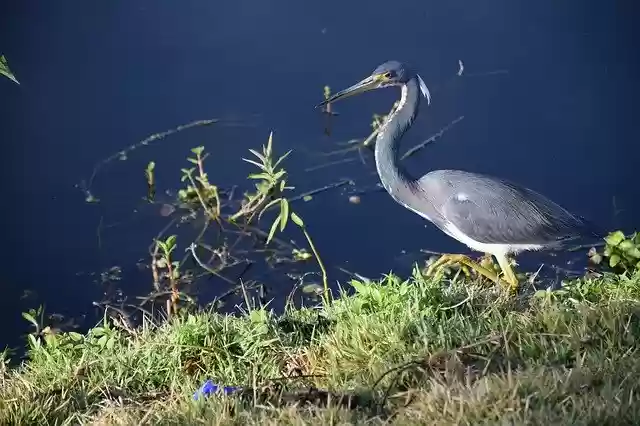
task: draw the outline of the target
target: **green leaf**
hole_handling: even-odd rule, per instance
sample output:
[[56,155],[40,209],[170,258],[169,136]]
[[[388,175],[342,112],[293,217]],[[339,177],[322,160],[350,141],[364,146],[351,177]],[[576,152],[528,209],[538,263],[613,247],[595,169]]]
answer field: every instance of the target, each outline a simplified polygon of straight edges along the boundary
[[290,216],[292,221],[298,226],[301,228],[304,228],[305,226],[303,221],[295,212],[291,212]]
[[602,256],[599,254],[595,254],[590,257],[591,262],[597,265],[599,265],[602,261]]
[[269,243],[275,234],[276,231],[278,227],[278,225],[281,219],[281,216],[278,216],[274,221],[271,227],[266,243],[269,244]]
[[13,73],[11,71],[8,65],[8,63],[4,55],[0,55],[0,75],[2,75],[8,78],[14,82],[19,85],[20,84]]
[[625,254],[631,257],[636,259],[640,259],[640,249],[637,247],[633,247],[629,250],[627,250]]
[[47,346],[53,347],[57,346],[58,342],[58,338],[57,337],[55,334],[45,334],[44,337],[45,343],[46,341]]
[[178,267],[175,267],[172,271],[172,278],[176,279],[176,280],[180,278],[180,271]]
[[177,237],[176,235],[172,235],[167,238],[165,243],[167,248],[169,251],[173,249],[175,246]]
[[252,149],[249,149],[249,151],[262,161],[263,164],[266,163],[266,159],[263,155]]
[[262,170],[264,171],[268,171],[267,170],[264,165],[261,164],[253,160],[249,160],[249,159],[242,158],[243,161],[247,162],[256,166]]
[[303,201],[308,202],[312,200],[314,198],[310,195],[306,195],[303,197]]
[[22,315],[22,317],[32,324],[37,328],[38,327],[38,323],[33,316],[29,313],[23,312]]
[[251,174],[247,177],[250,179],[263,180],[267,180],[271,177],[268,174],[264,173],[259,173],[257,174]]
[[369,288],[364,284],[358,281],[354,280],[353,279],[350,283],[357,293],[362,294],[366,294],[369,290]]
[[194,164],[198,164],[198,163],[197,159],[194,159],[189,157],[188,159],[187,157],[187,161],[188,161]]
[[620,231],[616,231],[612,233],[610,233],[606,238],[605,236],[605,240],[607,244],[612,246],[616,246],[622,242],[625,238],[625,234]]
[[110,350],[112,350],[114,346],[116,340],[114,336],[113,336],[109,338],[106,343],[106,348]]
[[72,340],[76,342],[80,342],[80,341],[84,340],[84,336],[82,334],[75,332],[69,332],[68,335],[71,339]]
[[285,228],[288,221],[289,215],[289,204],[287,199],[285,198],[281,198],[281,210],[280,214],[281,218],[280,223],[280,231],[283,232]]
[[100,347],[104,348],[109,338],[107,335],[103,335],[98,339],[97,343]]
[[292,151],[290,149],[289,151],[280,157],[273,166],[274,169],[283,161],[289,156]]
[[266,148],[265,152],[267,157],[271,157],[272,150],[273,132],[274,131],[271,131],[268,139]]
[[382,294],[379,289],[375,289],[370,292],[373,297],[374,300],[379,304],[383,303],[382,302]]
[[199,147],[192,148],[191,151],[192,152],[197,155],[201,155],[204,150],[204,147],[202,146],[197,146]]
[[32,348],[34,349],[40,347],[39,342],[33,334],[29,334],[28,337],[29,342],[31,347]]
[[615,254],[611,256],[609,260],[609,266],[612,268],[619,264],[621,259],[619,255]]
[[635,247],[634,243],[630,240],[623,240],[618,246],[620,250],[626,251]]
[[210,185],[207,174],[206,173],[201,177],[202,176],[198,176],[194,179],[198,182],[203,186],[205,187]]
[[270,201],[263,209],[262,209],[258,216],[258,221],[263,216],[261,215],[271,207],[279,202],[280,202],[280,198]]

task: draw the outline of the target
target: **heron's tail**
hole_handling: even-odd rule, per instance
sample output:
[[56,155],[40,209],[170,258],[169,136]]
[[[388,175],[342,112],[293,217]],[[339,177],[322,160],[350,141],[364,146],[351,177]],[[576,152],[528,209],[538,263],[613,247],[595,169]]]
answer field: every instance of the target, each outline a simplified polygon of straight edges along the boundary
[[574,229],[574,236],[573,241],[579,240],[583,244],[601,245],[604,238],[609,234],[602,227],[580,216],[576,217],[576,223]]

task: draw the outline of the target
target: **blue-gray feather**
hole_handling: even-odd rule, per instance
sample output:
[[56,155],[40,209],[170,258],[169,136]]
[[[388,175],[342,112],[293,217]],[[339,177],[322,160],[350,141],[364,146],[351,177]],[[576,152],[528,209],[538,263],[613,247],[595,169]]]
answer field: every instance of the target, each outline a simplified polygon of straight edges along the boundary
[[538,193],[503,179],[457,170],[436,170],[425,175],[417,183],[435,214],[432,222],[442,229],[449,222],[475,241],[487,244],[540,245],[547,247],[560,246],[581,238],[596,238],[600,236],[598,230],[583,218],[572,214],[559,205]]

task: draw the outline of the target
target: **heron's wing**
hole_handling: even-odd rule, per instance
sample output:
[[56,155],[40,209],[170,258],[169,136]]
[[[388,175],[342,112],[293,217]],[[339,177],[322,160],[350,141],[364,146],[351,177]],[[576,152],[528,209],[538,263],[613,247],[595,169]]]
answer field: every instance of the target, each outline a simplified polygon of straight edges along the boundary
[[437,196],[439,200],[439,210],[444,219],[454,225],[465,234],[476,241],[489,244],[550,244],[579,237],[585,225],[580,219],[572,215],[561,207],[536,192],[518,186],[506,181],[480,175],[450,171],[452,174],[437,177]]

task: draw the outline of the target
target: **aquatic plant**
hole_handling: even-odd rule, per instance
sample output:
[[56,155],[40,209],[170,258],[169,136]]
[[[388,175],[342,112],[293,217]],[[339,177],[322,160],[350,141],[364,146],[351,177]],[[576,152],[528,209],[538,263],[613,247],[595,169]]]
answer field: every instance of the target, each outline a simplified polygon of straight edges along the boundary
[[[273,132],[260,151],[249,150],[255,159],[242,159],[258,168],[257,172],[250,174],[247,178],[254,182],[254,191],[245,191],[241,200],[237,201],[228,196],[223,201],[220,188],[211,182],[206,171],[206,161],[211,155],[201,146],[190,149],[194,156],[186,159],[194,166],[190,168],[183,168],[181,180],[185,186],[177,191],[177,195],[172,212],[180,206],[189,211],[188,217],[197,216],[198,211],[205,211],[205,223],[200,234],[187,245],[186,251],[205,272],[221,277],[221,268],[214,269],[200,259],[195,249],[203,247],[212,253],[219,254],[223,247],[213,247],[203,242],[205,231],[210,223],[215,223],[219,232],[228,232],[230,227],[251,233],[261,232],[259,223],[265,213],[275,210],[275,217],[265,233],[265,248],[274,241],[276,234],[284,231],[290,220],[299,228],[307,241],[312,255],[300,248],[291,248],[290,254],[293,261],[304,261],[315,258],[320,268],[323,284],[323,299],[327,304],[330,299],[327,272],[309,232],[302,218],[292,208],[287,192],[294,188],[287,185],[287,174],[282,164],[290,153],[289,151],[278,157],[273,150]],[[164,238],[162,232],[156,237],[151,257],[151,265],[154,287],[157,293],[163,293],[164,282],[168,282],[171,296],[167,303],[167,312],[175,314],[183,292],[180,290],[185,259],[181,261],[176,260],[171,256],[177,245],[177,234]],[[151,161],[144,172],[148,189],[147,201],[154,203],[155,185],[155,163]]]
[[626,236],[622,231],[618,230],[608,234],[604,240],[606,244],[600,253],[595,247],[591,248],[588,254],[591,262],[596,265],[604,264],[608,268],[617,273],[633,273],[640,270],[640,233],[636,232]]
[[10,69],[7,61],[4,55],[0,55],[0,75],[2,75],[11,80],[17,84],[21,84],[19,82],[13,73]]

